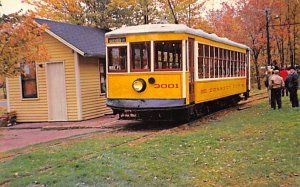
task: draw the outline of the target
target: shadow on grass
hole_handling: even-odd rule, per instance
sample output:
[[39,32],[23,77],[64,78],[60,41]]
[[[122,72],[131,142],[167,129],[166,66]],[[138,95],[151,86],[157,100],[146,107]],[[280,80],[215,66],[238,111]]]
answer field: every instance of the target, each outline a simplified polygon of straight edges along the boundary
[[135,122],[131,121],[124,126],[124,131],[158,131],[171,129],[179,126],[183,124],[182,122],[170,121],[133,121]]

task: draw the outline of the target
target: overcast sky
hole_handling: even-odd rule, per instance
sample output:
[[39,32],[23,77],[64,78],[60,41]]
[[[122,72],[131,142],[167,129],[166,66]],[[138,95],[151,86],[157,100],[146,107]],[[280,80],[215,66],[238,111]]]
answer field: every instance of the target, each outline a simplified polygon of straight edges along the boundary
[[25,3],[22,3],[21,0],[0,0],[2,5],[2,7],[0,7],[0,14],[7,14],[16,12],[22,9],[23,9],[24,12],[29,9],[33,7]]
[[[7,14],[16,12],[20,10],[21,9],[23,9],[24,12],[29,9],[33,9],[33,7],[25,3],[20,2],[23,0],[0,0],[2,4],[2,7],[0,7],[0,14]],[[214,7],[214,8],[218,8],[219,7],[221,2],[226,1],[226,0],[209,0],[210,1],[208,5]],[[230,1],[231,0],[227,0],[228,1]]]

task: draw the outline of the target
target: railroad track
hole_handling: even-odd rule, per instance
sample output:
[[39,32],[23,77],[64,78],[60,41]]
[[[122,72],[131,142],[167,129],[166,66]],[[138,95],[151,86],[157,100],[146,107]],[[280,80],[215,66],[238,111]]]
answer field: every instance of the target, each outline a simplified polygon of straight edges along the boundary
[[[105,148],[104,152],[128,144],[132,144],[136,142],[156,136],[160,134],[163,134],[167,132],[173,131],[176,129],[184,129],[189,128],[192,126],[198,126],[201,122],[205,121],[207,124],[207,121],[212,122],[210,121],[216,120],[217,116],[221,114],[233,112],[237,110],[241,110],[246,109],[251,107],[250,104],[256,101],[262,100],[268,98],[265,94],[257,94],[253,96],[248,100],[242,102],[235,106],[234,106],[216,111],[201,117],[190,122],[176,125],[172,127],[166,129],[162,129],[143,134],[143,135],[121,143],[112,145],[106,148]],[[40,147],[21,151],[13,154],[0,157],[0,162],[3,162],[14,158],[14,157],[29,153],[43,149],[61,145],[67,142],[65,141],[60,141]],[[92,134],[101,134],[121,132],[128,131],[128,126],[122,126],[114,128],[109,127],[103,128],[99,131],[93,132]],[[75,162],[81,159],[92,159],[99,156],[97,153],[89,153],[81,155],[79,157],[70,159],[66,162]],[[67,138],[64,138],[64,140],[70,140],[77,139],[81,137],[91,136],[91,133],[79,135]],[[0,185],[5,185],[10,183],[14,179],[13,177],[1,182]],[[48,165],[47,168],[43,168],[39,170],[50,170],[56,168]],[[19,176],[19,178],[27,177],[33,174],[29,174],[25,176]]]
[[[237,105],[219,110],[205,115],[199,118],[193,120],[187,123],[178,124],[176,122],[171,125],[163,124],[167,122],[160,122],[164,125],[167,125],[163,128],[154,129],[150,129],[143,130],[143,127],[140,127],[138,131],[145,132],[140,136],[122,143],[109,146],[107,149],[111,149],[127,144],[129,144],[161,134],[179,129],[186,129],[192,126],[197,126],[197,125],[213,121],[217,119],[217,117],[221,114],[233,112],[237,110],[243,110],[251,107],[251,103],[261,100],[265,99],[269,97],[264,94],[256,94],[252,96],[247,101],[243,101]],[[111,126],[107,127],[99,128],[99,131],[94,131],[96,132],[72,136],[72,137],[60,139],[63,140],[72,140],[77,139],[81,137],[91,136],[91,134],[100,134],[98,135],[104,134],[122,132],[127,132],[129,133],[133,131],[137,132],[137,130],[133,129],[132,126],[122,125],[124,126],[119,126],[113,127]],[[0,156],[0,162],[6,161],[15,157],[21,155],[40,150],[41,149],[50,148],[54,146],[58,146],[66,143],[67,142],[58,140],[54,143],[51,143],[41,147],[36,148],[32,148],[28,150],[24,150],[13,154],[8,155]],[[82,156],[86,158],[86,155]],[[140,123],[136,126],[141,125]]]
[[[149,138],[156,135],[165,133],[167,131],[171,131],[177,129],[185,129],[190,127],[191,126],[196,126],[201,122],[206,121],[210,121],[215,120],[215,116],[219,114],[223,114],[227,112],[229,113],[238,110],[243,110],[251,107],[251,103],[262,100],[267,98],[269,97],[265,95],[265,93],[261,94],[256,94],[250,97],[249,100],[243,101],[237,105],[219,110],[205,115],[197,119],[195,119],[187,123],[179,124],[174,126],[167,129],[164,129],[149,133],[128,141],[116,145],[112,145],[111,148],[118,147],[123,145],[132,143],[136,141],[140,141],[140,140]],[[117,131],[123,131],[128,129],[124,128],[116,129],[115,133]]]

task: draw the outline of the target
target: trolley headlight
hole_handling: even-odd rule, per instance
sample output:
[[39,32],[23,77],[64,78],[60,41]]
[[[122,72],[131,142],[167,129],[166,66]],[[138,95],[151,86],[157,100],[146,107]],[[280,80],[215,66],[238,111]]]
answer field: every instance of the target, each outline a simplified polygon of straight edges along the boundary
[[146,82],[142,79],[138,79],[134,81],[132,85],[133,89],[137,92],[143,92],[146,88]]

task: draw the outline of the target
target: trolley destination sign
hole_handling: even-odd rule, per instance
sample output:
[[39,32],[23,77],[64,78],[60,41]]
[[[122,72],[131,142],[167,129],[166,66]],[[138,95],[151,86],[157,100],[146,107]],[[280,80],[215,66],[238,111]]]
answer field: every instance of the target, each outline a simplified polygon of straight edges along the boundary
[[126,37],[120,37],[116,38],[108,38],[108,43],[125,43],[126,41]]

